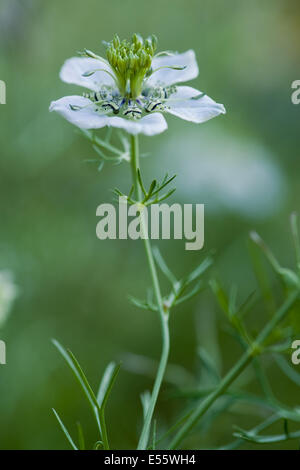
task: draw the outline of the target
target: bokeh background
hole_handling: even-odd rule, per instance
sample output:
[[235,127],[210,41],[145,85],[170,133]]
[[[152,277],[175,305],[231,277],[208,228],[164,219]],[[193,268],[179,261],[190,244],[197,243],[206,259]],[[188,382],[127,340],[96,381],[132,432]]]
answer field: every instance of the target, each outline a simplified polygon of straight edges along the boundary
[[[209,250],[216,249],[216,262],[212,272],[229,288],[232,283],[238,283],[240,300],[258,288],[249,252],[248,233],[254,228],[267,240],[284,265],[293,265],[294,257],[289,228],[289,213],[299,209],[300,186],[299,131],[300,106],[291,104],[291,82],[299,78],[299,2],[290,0],[195,0],[183,1],[91,0],[81,1],[0,0],[0,79],[7,83],[7,105],[0,105],[0,269],[12,271],[19,293],[10,315],[0,331],[0,338],[7,342],[7,365],[0,367],[0,449],[63,449],[68,447],[51,411],[54,406],[74,434],[76,421],[81,420],[90,448],[96,439],[96,430],[88,407],[73,377],[49,340],[55,337],[75,353],[95,389],[107,362],[122,359],[123,365],[106,413],[113,448],[134,448],[141,425],[140,392],[152,387],[152,365],[139,356],[158,360],[161,345],[158,319],[155,314],[139,310],[127,300],[128,293],[142,298],[150,282],[142,245],[133,241],[98,241],[95,235],[97,205],[112,200],[111,188],[117,186],[125,192],[131,183],[128,165],[113,166],[106,164],[100,174],[95,166],[84,161],[96,157],[88,143],[60,116],[47,112],[50,101],[81,90],[60,82],[58,74],[63,61],[85,47],[103,54],[102,40],[110,40],[116,31],[122,37],[130,37],[133,32],[158,35],[160,49],[183,51],[192,48],[196,51],[200,72],[193,85],[227,106],[227,115],[199,126],[169,117],[169,131],[153,138],[141,138],[141,150],[150,155],[143,160],[146,181],[163,176],[166,171],[177,174],[177,192],[171,197],[174,202],[206,203],[205,249],[200,252],[186,252],[183,241],[161,241],[159,245],[174,272],[179,276],[187,273],[201,261]],[[209,288],[202,295],[174,311],[171,320],[171,370],[160,397],[157,414],[160,432],[167,429],[188,405],[185,399],[171,398],[173,386],[196,386],[200,368],[196,352],[201,343],[225,372],[241,354],[240,346],[226,333],[226,322]],[[231,441],[234,423],[249,429],[266,416],[256,406],[231,408],[212,424],[197,428],[185,445],[193,448],[218,446]],[[299,388],[287,380],[271,358],[265,358],[264,364],[276,396],[289,405],[299,406]],[[250,368],[242,379],[249,391],[260,391]],[[250,315],[253,322],[264,314],[264,305],[259,303]],[[280,294],[276,279],[268,272],[271,285],[278,301]],[[298,442],[290,441],[280,447],[297,448]]]

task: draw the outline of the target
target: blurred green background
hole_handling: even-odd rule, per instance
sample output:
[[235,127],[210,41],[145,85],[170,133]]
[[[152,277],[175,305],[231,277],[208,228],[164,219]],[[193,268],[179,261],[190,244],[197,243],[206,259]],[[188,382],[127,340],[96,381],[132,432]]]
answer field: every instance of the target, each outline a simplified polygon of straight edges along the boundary
[[[247,247],[248,232],[254,228],[266,239],[285,265],[292,264],[294,257],[288,225],[289,213],[298,209],[300,196],[299,121],[300,108],[291,103],[291,82],[299,78],[299,2],[282,0],[195,0],[183,1],[91,0],[81,1],[0,0],[0,79],[7,83],[7,104],[0,106],[1,157],[0,162],[0,269],[12,270],[19,294],[7,323],[0,329],[0,338],[7,342],[7,366],[0,366],[0,449],[63,449],[68,447],[51,411],[54,406],[74,433],[77,418],[82,422],[89,446],[96,440],[96,430],[87,405],[74,379],[49,340],[54,336],[76,354],[95,388],[107,363],[112,360],[123,360],[123,366],[108,406],[107,417],[112,448],[134,448],[141,425],[140,393],[152,385],[151,371],[142,364],[145,374],[136,373],[141,364],[131,354],[158,359],[161,347],[158,318],[152,313],[141,311],[129,303],[127,294],[143,297],[150,280],[141,243],[130,241],[98,241],[95,234],[97,205],[112,200],[111,188],[117,186],[125,192],[131,182],[128,165],[112,166],[107,163],[99,174],[95,165],[84,163],[95,156],[88,143],[60,116],[48,112],[50,100],[83,91],[59,81],[58,73],[63,61],[85,47],[103,54],[102,40],[110,40],[115,32],[126,38],[135,32],[158,35],[160,50],[170,49],[182,52],[190,48],[196,51],[200,74],[191,84],[225,105],[228,114],[199,126],[170,117],[168,132],[153,138],[141,137],[141,151],[151,155],[143,160],[145,179],[176,173],[178,191],[171,197],[174,202],[206,203],[205,249],[200,252],[186,252],[183,241],[160,241],[159,246],[177,276],[188,273],[212,247],[218,251],[214,271],[227,287],[236,281],[242,299],[257,287]],[[175,311],[171,319],[171,363],[181,366],[170,380],[184,386],[199,372],[196,354],[198,340],[219,360],[223,373],[241,355],[241,349],[224,330],[225,321],[209,289],[204,294]],[[249,429],[264,417],[255,407],[228,410],[210,427],[199,427],[185,444],[193,448],[217,446],[231,441],[233,423]],[[265,364],[276,396],[289,405],[299,405],[299,388],[287,381],[271,360],[266,359]],[[165,383],[159,402],[157,414],[160,431],[166,429],[183,412],[185,401],[169,398],[170,384]],[[258,391],[251,369],[243,379],[252,391]],[[261,316],[261,305],[252,314],[252,319]],[[297,448],[298,443],[289,441],[284,448]]]

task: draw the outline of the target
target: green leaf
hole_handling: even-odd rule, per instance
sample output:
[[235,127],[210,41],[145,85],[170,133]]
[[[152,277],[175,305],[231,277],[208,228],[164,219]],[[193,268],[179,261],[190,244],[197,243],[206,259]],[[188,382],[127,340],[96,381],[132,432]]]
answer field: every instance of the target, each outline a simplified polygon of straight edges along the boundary
[[99,156],[104,159],[108,159],[108,158],[100,148],[94,144],[93,146],[92,144],[92,147]]
[[212,380],[215,384],[219,383],[220,379],[219,373],[214,364],[210,356],[203,347],[199,347],[197,351],[197,354],[203,366]]
[[240,306],[237,311],[236,315],[240,318],[244,317],[249,311],[253,305],[256,299],[255,298],[256,291],[252,291],[245,300]]
[[130,192],[129,190],[128,198],[130,199],[134,192],[135,186],[134,188],[134,183],[131,187]]
[[286,419],[284,419],[284,432],[287,437],[289,434],[288,424],[288,420]]
[[258,444],[262,444],[277,443],[282,442],[293,439],[299,439],[300,437],[300,431],[294,432],[287,435],[286,434],[270,435],[255,435],[246,431],[242,429],[238,428],[238,431],[234,433],[234,436],[240,438],[244,440]]
[[[237,337],[234,333],[233,335],[243,346],[252,344],[252,339],[248,333],[243,323],[242,318],[248,310],[250,305],[250,301],[254,295],[252,293],[241,306],[242,307],[237,308],[236,303],[237,305],[236,297],[237,299],[237,290],[235,286],[232,286],[229,297],[221,285],[216,279],[212,279],[209,284],[212,290],[216,297],[218,303],[220,307],[227,317],[230,322],[234,328],[238,333]],[[233,334],[230,330],[230,334]]]
[[101,161],[98,166],[97,170],[99,171],[97,172],[101,172],[103,168],[104,164],[104,161]]
[[91,387],[88,382],[88,381],[79,364],[75,357],[70,350],[66,350],[57,340],[53,339],[52,341],[54,345],[60,353],[67,363],[74,374],[80,385],[86,397],[92,408],[93,412],[95,412],[95,408],[97,409],[99,408],[97,400]]
[[210,256],[209,256],[194,270],[183,280],[183,284],[185,284],[187,285],[196,280],[206,272],[209,267],[213,264],[213,258]]
[[163,180],[161,184],[162,185],[159,185],[157,189],[152,193],[152,197],[153,196],[157,194],[164,188],[173,181],[176,177],[176,175],[173,175],[173,176],[169,178],[167,173]]
[[138,299],[133,296],[129,295],[128,298],[131,303],[139,308],[146,310],[155,311],[157,311],[157,307],[156,307],[151,303],[147,302],[143,300]]
[[63,432],[66,438],[70,444],[73,449],[74,450],[78,450],[78,449],[75,444],[70,435],[64,424],[58,414],[54,408],[52,408],[52,410]]
[[168,267],[163,258],[158,248],[159,247],[154,247],[153,250],[153,254],[155,258],[156,262],[158,266],[162,272],[170,282],[173,286],[177,283],[177,279]]
[[261,252],[258,247],[252,239],[250,234],[248,242],[248,251],[250,256],[253,269],[257,282],[265,304],[271,316],[276,308],[276,302],[275,302],[269,277],[266,271],[266,267],[263,261]]
[[93,447],[94,450],[99,450],[103,448],[103,441],[99,440],[97,441],[96,441]]
[[211,288],[213,292],[216,297],[219,304],[224,313],[229,317],[229,301],[226,293],[219,282],[215,279],[211,279],[209,283]]
[[[280,418],[277,414],[273,414],[264,421],[260,423],[255,427],[248,431],[248,434],[255,435],[260,432],[264,430],[276,422],[280,420]],[[222,446],[215,450],[232,450],[236,449],[242,445],[243,443],[243,439],[238,439],[224,446]]]
[[160,436],[156,442],[156,446],[159,444],[172,434],[182,426],[188,419],[191,415],[192,414],[192,410],[191,410],[188,412],[182,417],[176,421],[174,425],[172,425],[161,437]]
[[169,192],[168,192],[162,196],[157,199],[154,200],[156,201],[154,202],[159,203],[165,200],[171,196],[176,190],[176,188],[171,189]]
[[299,288],[300,283],[299,276],[295,272],[290,269],[281,267],[281,266],[272,251],[259,235],[255,232],[251,232],[250,236],[253,242],[262,250],[272,267],[275,272],[277,273],[288,288]]
[[200,292],[204,289],[204,283],[201,281],[199,281],[191,290],[190,292],[183,296],[179,296],[175,302],[175,306],[176,305],[180,304],[194,297]]
[[84,131],[84,135],[95,145],[98,147],[103,148],[107,150],[116,155],[120,156],[124,154],[123,150],[121,150],[116,147],[108,142],[108,141],[100,139],[101,138],[97,137],[91,133],[87,132],[89,131]]
[[155,418],[153,422],[152,437],[152,449],[155,450],[156,448],[156,432],[157,422]]
[[229,318],[232,319],[236,314],[236,310],[237,292],[237,286],[233,284],[230,290],[229,301],[228,309],[229,311]]
[[[296,422],[300,422],[300,412],[296,409],[291,409],[287,408],[283,405],[272,399],[262,397],[249,393],[237,390],[227,390],[224,394],[232,399],[232,402],[243,402],[251,404],[264,408],[268,410],[273,410],[278,418],[295,421]],[[182,397],[195,399],[199,399],[204,398],[211,394],[215,389],[213,388],[205,388],[201,389],[183,390],[178,390],[170,396],[177,397]]]
[[144,422],[146,417],[148,409],[151,399],[151,394],[148,390],[144,392],[140,395],[142,405],[143,413]]
[[109,363],[104,372],[99,388],[97,396],[97,401],[99,408],[103,411],[105,408],[108,398],[110,394],[115,381],[120,369],[120,365],[113,362]]
[[137,175],[139,184],[142,191],[145,197],[146,195],[147,197],[147,193],[144,186],[141,175],[140,169],[137,169]]
[[81,450],[85,450],[85,442],[83,430],[80,422],[77,422],[78,439],[79,445],[79,449]]
[[275,360],[277,364],[280,368],[283,373],[292,381],[297,385],[300,386],[300,375],[281,355],[275,355]]
[[153,180],[149,188],[149,190],[147,198],[151,197],[152,194],[155,188],[156,188],[157,182],[156,180]]

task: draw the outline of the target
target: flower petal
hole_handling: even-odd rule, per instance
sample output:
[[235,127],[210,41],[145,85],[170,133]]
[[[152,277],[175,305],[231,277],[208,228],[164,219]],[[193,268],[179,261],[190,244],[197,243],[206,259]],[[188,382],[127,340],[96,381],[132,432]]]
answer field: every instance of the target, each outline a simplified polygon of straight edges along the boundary
[[182,70],[176,70],[169,68],[163,68],[153,73],[147,80],[147,84],[151,86],[158,86],[171,85],[180,82],[188,81],[197,77],[198,73],[198,66],[196,61],[195,54],[193,50],[189,50],[184,53],[180,54],[175,54],[171,56],[164,56],[158,57],[153,59],[152,63],[152,67],[153,71],[162,67],[186,67]]
[[[108,124],[108,115],[102,114],[98,111],[95,111],[96,107],[89,99],[79,96],[67,96],[60,99],[51,103],[50,107],[50,111],[56,111],[71,123],[82,129],[92,129],[101,128]],[[82,109],[72,110],[70,106],[74,106],[85,107]]]
[[[103,85],[114,86],[115,84],[113,78],[108,74],[113,72],[109,66],[109,65],[97,59],[80,57],[74,57],[65,61],[65,62],[61,69],[60,74],[61,80],[67,83],[74,84],[87,88],[94,91],[98,91]],[[97,71],[89,77],[83,77],[82,75],[87,72],[97,70]],[[98,69],[104,70],[106,71],[99,71]]]
[[[117,116],[109,116],[98,111],[96,111],[96,107],[89,99],[79,96],[67,96],[51,103],[50,107],[50,111],[55,111],[62,115],[67,120],[78,127],[84,129],[94,129],[101,128],[105,126],[110,126],[123,129],[129,133],[135,135],[141,133],[149,136],[161,133],[167,129],[167,124],[165,118],[159,113],[154,113],[147,115],[136,121],[130,120]],[[72,110],[70,106],[76,106],[83,107],[82,109]]]
[[145,135],[150,136],[164,132],[168,128],[167,123],[165,119],[162,114],[158,113],[151,113],[136,121],[125,119],[117,116],[109,118],[109,125],[113,127],[117,127],[123,129],[129,133],[135,135],[141,133]]
[[216,102],[206,95],[191,87],[184,87],[177,87],[175,94],[174,92],[166,103],[167,106],[166,111],[167,112],[188,121],[191,121],[197,123],[201,123],[206,121],[221,114],[225,114],[226,111],[223,105]]

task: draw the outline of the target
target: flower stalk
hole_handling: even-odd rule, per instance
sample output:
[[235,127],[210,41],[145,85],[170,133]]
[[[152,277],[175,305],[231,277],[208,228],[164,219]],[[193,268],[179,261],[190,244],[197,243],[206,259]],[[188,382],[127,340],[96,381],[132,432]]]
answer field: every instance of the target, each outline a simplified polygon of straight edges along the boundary
[[[144,220],[142,212],[140,217],[141,223],[141,230],[143,234],[143,240],[151,277],[160,320],[162,337],[162,351],[159,365],[152,392],[151,397],[139,441],[138,446],[138,450],[146,450],[148,443],[152,420],[157,400],[165,372],[169,355],[170,343],[168,319],[169,321],[169,310],[164,308],[159,281],[150,242],[146,235]],[[132,178],[135,189],[136,200],[142,202],[143,199],[140,185],[138,179],[138,171],[140,171],[139,158],[139,149],[138,136],[131,136],[131,162]]]

